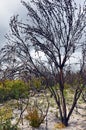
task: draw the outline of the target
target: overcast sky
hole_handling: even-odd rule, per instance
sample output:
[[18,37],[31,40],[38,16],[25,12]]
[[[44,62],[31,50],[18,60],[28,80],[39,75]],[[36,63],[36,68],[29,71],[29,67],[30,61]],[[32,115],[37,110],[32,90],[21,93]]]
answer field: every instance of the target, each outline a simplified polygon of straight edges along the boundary
[[[9,28],[9,25],[10,17],[14,15],[14,14],[18,14],[17,13],[21,15],[22,19],[25,13],[24,9],[25,9],[22,5],[20,1],[22,0],[0,0],[0,47],[2,47],[2,46],[5,42],[4,35],[8,32]],[[84,0],[75,0],[78,2],[76,3],[81,3],[82,4]],[[26,1],[30,1],[28,0],[23,0]]]
[[22,15],[23,17],[25,12],[24,11],[25,9],[21,3],[21,0],[0,0],[0,47],[2,47],[2,46],[5,42],[4,35],[8,32],[9,28],[9,25],[10,17],[14,15],[15,14],[20,14],[22,18]]

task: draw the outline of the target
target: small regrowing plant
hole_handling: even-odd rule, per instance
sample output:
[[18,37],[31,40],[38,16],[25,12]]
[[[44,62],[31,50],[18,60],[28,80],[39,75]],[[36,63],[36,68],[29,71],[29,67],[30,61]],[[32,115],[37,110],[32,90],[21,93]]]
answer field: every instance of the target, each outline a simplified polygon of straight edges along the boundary
[[26,114],[26,119],[29,120],[30,127],[31,126],[35,128],[38,128],[41,124],[42,123],[43,123],[45,116],[40,114],[39,115],[39,110],[35,107],[31,108],[30,108],[27,115]]

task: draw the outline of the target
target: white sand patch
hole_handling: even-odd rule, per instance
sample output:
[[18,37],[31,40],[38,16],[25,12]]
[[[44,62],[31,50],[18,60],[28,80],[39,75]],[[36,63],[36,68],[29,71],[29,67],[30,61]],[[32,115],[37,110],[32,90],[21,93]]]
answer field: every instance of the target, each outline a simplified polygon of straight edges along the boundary
[[[59,119],[56,118],[55,114],[57,110],[55,108],[51,108],[50,106],[49,111],[47,117],[44,122],[43,122],[39,128],[32,128],[29,124],[29,122],[25,119],[23,119],[23,125],[21,124],[19,124],[19,127],[22,129],[20,130],[86,130],[86,116],[82,116],[74,111],[69,121],[69,126],[65,128],[61,129],[59,129],[55,128],[55,124],[59,122]],[[78,113],[79,112],[84,115],[86,115],[86,110],[84,109],[78,109]],[[85,107],[83,108],[86,108],[86,104],[82,104],[80,105]],[[47,129],[46,128],[46,122],[47,124]],[[47,119],[47,122],[46,121]]]

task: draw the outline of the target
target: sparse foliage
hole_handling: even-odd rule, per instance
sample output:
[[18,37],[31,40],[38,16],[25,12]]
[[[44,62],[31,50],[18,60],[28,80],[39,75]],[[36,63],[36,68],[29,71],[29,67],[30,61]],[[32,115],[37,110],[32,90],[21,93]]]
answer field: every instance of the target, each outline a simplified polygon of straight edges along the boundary
[[[31,3],[27,3],[23,1],[22,0],[22,4],[26,7],[27,11],[27,14],[28,18],[26,22],[21,22],[18,18],[18,14],[17,16],[13,16],[10,21],[10,27],[11,31],[10,35],[7,36],[8,42],[10,41],[9,46],[11,42],[16,48],[16,55],[20,61],[22,63],[26,65],[27,74],[31,74],[29,78],[31,79],[31,76],[35,75],[37,77],[42,76],[40,77],[44,77],[46,86],[50,91],[54,98],[59,109],[59,110],[61,121],[66,127],[67,125],[71,115],[82,92],[82,91],[86,84],[85,80],[82,79],[86,77],[83,74],[83,69],[85,65],[84,58],[86,57],[84,52],[85,48],[83,48],[84,43],[85,45],[85,39],[84,41],[85,36],[86,22],[86,4],[84,1],[84,5],[82,9],[80,5],[79,9],[74,1],[75,0],[33,0],[29,2]],[[69,111],[67,111],[67,107],[65,95],[65,71],[72,56],[79,50],[83,50],[83,56],[82,61],[80,65],[80,69],[77,81],[78,84],[74,84],[74,90],[75,88],[73,100],[71,107]],[[52,87],[58,83],[59,84],[59,88],[58,89],[54,87]],[[73,87],[72,85],[71,88]]]

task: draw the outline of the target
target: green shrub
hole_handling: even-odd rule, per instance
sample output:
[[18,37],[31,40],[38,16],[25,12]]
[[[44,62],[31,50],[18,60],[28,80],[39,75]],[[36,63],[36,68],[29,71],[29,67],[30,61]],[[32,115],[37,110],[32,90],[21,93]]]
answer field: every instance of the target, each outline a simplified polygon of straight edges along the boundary
[[22,98],[26,98],[28,95],[28,87],[23,81],[19,80],[15,80],[13,83],[11,90],[11,93],[10,94],[11,98],[16,99]]
[[29,88],[28,90],[28,85],[23,82],[24,81],[18,80],[7,80],[5,81],[3,82],[5,83],[0,84],[0,102],[6,101],[10,99],[14,99],[25,98],[28,96],[28,92]]
[[42,78],[37,78],[35,77],[31,79],[30,84],[31,89],[38,91],[42,90]]
[[5,105],[0,107],[0,130],[19,130],[17,126],[15,124],[15,126],[11,124],[11,119],[13,119],[13,115],[11,107],[7,104],[5,104]]
[[5,105],[3,106],[1,106],[0,109],[0,123],[2,123],[6,121],[7,120],[11,119],[12,117],[12,110],[9,106]]

